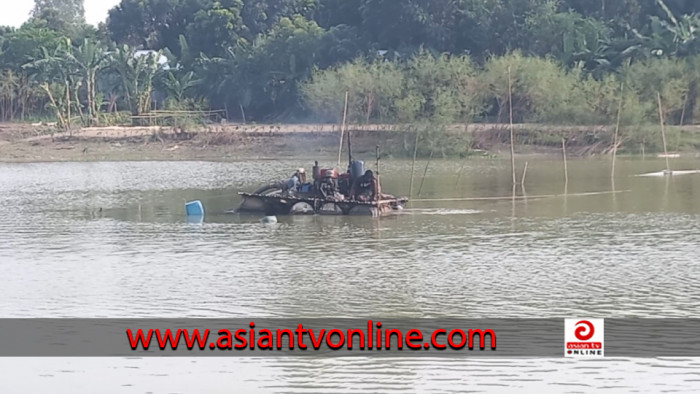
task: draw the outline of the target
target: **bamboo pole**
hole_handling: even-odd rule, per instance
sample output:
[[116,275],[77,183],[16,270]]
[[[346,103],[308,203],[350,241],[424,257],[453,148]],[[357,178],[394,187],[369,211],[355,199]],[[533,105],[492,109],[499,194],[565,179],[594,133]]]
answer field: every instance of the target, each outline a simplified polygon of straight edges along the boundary
[[618,109],[616,125],[614,136],[613,145],[612,170],[611,168],[611,178],[614,178],[615,176],[616,159],[618,146],[619,131],[621,118],[621,114],[623,101],[624,83],[621,83],[619,104],[618,105]]
[[349,92],[346,91],[343,118],[343,122],[341,126],[341,133],[339,146],[338,157],[337,165],[340,166],[341,160],[342,151],[344,135],[345,127],[347,118],[348,98]]
[[414,149],[411,174],[410,187],[409,194],[409,198],[413,198],[412,197],[413,186],[414,182],[415,166],[417,155],[419,136],[420,135],[419,130],[416,130],[416,136],[415,138]]
[[512,68],[508,67],[508,74],[509,96],[509,101],[510,123],[510,149],[511,159],[512,179],[513,185],[517,185],[517,179],[515,169],[514,146],[514,137],[513,114],[512,91],[512,86],[511,69]]
[[434,151],[432,150],[431,149],[431,153],[427,162],[426,165],[419,190],[418,195],[419,199],[421,196],[422,190],[429,166],[430,163],[432,159]]
[[380,148],[378,144],[376,147],[376,174],[378,190],[377,193],[379,196],[380,199],[382,195],[381,190],[380,168]]
[[525,164],[521,181],[521,187],[523,190],[524,192],[525,181],[527,173],[528,166],[528,162],[526,160]]
[[512,228],[514,228],[515,222],[516,202],[516,189],[517,187],[514,183],[512,186],[512,192],[511,197],[512,195],[511,204],[512,209],[511,214],[511,224]]
[[380,148],[378,144],[375,149],[376,151],[376,167],[377,177],[379,177],[380,173]]
[[683,106],[680,118],[679,126],[683,126],[685,117],[686,109],[688,103],[689,95],[688,93],[685,94]]
[[465,166],[465,161],[462,161],[462,163],[458,172],[457,179],[454,186],[454,191],[456,191],[458,189],[461,178],[462,172]]
[[72,138],[71,117],[71,100],[69,82],[70,81],[66,80],[66,87],[67,109],[67,115],[66,117],[67,123],[66,127],[68,128],[69,134]]
[[563,137],[562,140],[562,147],[564,166],[565,184],[565,188],[568,189],[568,185],[569,181],[568,172],[567,155],[566,150],[566,141]]
[[669,173],[671,172],[670,167],[667,149],[666,139],[665,132],[664,118],[662,108],[662,104],[660,92],[657,92],[658,105],[659,111],[659,116],[662,134],[662,139],[664,148],[664,152],[666,164],[667,169],[665,170]]

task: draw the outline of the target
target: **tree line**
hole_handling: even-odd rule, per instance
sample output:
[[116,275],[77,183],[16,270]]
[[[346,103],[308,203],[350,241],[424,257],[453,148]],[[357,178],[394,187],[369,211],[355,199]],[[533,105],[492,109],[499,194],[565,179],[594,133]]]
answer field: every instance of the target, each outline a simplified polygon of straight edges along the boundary
[[516,122],[599,124],[613,122],[621,103],[626,124],[658,120],[657,95],[662,96],[662,110],[668,122],[691,124],[696,119],[700,57],[700,3],[692,0],[206,0],[122,0],[99,27],[86,26],[82,0],[37,0],[30,19],[19,28],[0,27],[0,120],[11,121],[52,117],[62,126],[136,122],[156,109],[173,111],[216,110],[232,121],[337,121],[342,114],[345,91],[350,93],[349,113],[352,122],[464,122],[507,121],[511,98]]

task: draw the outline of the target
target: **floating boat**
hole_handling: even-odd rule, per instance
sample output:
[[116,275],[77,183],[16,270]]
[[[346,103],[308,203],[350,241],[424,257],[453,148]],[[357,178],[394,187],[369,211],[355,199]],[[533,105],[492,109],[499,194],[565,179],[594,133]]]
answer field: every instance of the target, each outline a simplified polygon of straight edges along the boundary
[[[345,215],[378,217],[391,214],[404,208],[409,199],[381,193],[381,187],[377,187],[373,197],[365,200],[351,196],[354,184],[365,175],[364,162],[360,161],[351,161],[347,172],[342,174],[335,168],[320,169],[317,161],[313,168],[313,177],[312,182],[306,182],[304,169],[297,170],[296,176],[300,177],[298,185],[292,181],[293,187],[289,187],[289,181],[276,182],[264,186],[251,193],[239,192],[244,199],[236,212],[242,212],[261,213],[267,215]],[[377,186],[379,181],[375,177]]]

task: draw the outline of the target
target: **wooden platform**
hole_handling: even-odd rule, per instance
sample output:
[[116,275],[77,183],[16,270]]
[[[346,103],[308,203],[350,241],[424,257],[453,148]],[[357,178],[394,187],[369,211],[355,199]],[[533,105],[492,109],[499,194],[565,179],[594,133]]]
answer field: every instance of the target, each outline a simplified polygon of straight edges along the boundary
[[243,196],[244,200],[238,210],[240,212],[258,212],[268,215],[283,215],[314,214],[341,215],[372,216],[382,216],[403,208],[409,198],[401,198],[385,199],[373,202],[367,202],[344,200],[338,201],[303,195],[291,196],[268,195],[240,192],[239,195]]

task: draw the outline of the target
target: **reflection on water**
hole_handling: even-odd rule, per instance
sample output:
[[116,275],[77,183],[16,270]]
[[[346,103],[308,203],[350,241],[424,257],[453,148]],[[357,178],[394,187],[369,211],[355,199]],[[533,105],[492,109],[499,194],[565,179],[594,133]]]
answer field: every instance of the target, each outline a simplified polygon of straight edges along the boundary
[[[561,162],[554,160],[529,160],[525,191],[519,186],[513,199],[509,162],[478,160],[454,162],[432,160],[426,180],[417,169],[417,184],[424,183],[421,200],[412,202],[401,214],[379,219],[340,217],[281,217],[276,225],[262,225],[259,216],[225,214],[239,203],[237,193],[289,175],[289,170],[311,164],[296,161],[219,163],[173,162],[0,164],[0,197],[4,211],[0,227],[0,265],[3,275],[0,297],[0,317],[27,317],[452,317],[700,317],[700,270],[696,261],[700,250],[700,174],[665,177],[637,177],[666,167],[661,161],[621,160],[613,186],[608,161],[570,161],[566,189]],[[698,360],[609,360],[578,364],[563,360],[478,361],[353,359],[349,360],[281,359],[253,360],[68,360],[21,361],[2,359],[2,369],[17,372],[17,380],[0,382],[0,388],[35,381],[39,391],[71,386],[65,382],[108,383],[121,392],[158,392],[212,390],[235,387],[276,391],[423,390],[430,388],[502,392],[507,387],[522,391],[583,391],[594,388],[616,392],[634,389],[691,391],[700,381]],[[408,195],[411,162],[389,161],[382,163],[382,185],[385,192]],[[207,212],[203,222],[188,222],[184,214],[185,201],[202,200]],[[694,170],[697,163],[677,161],[673,168]],[[194,386],[186,377],[203,377],[207,384]],[[615,190],[620,193],[581,195]]]
[[276,392],[295,393],[321,392],[432,392],[445,393],[464,392],[527,393],[636,392],[648,393],[671,392],[696,392],[700,378],[700,362],[696,359],[625,360],[619,359],[607,359],[599,361],[561,359],[553,360],[505,360],[393,359],[355,358],[315,360],[310,358],[256,359],[206,358],[180,359],[165,358],[159,359],[69,359],[16,359],[0,358],[0,368],[13,370],[14,380],[0,382],[0,388],[7,387],[6,392],[26,392],[27,383],[38,392],[56,392],[56,387],[68,387],[67,392],[76,392],[83,388],[100,388],[84,392],[154,393],[223,393]]

